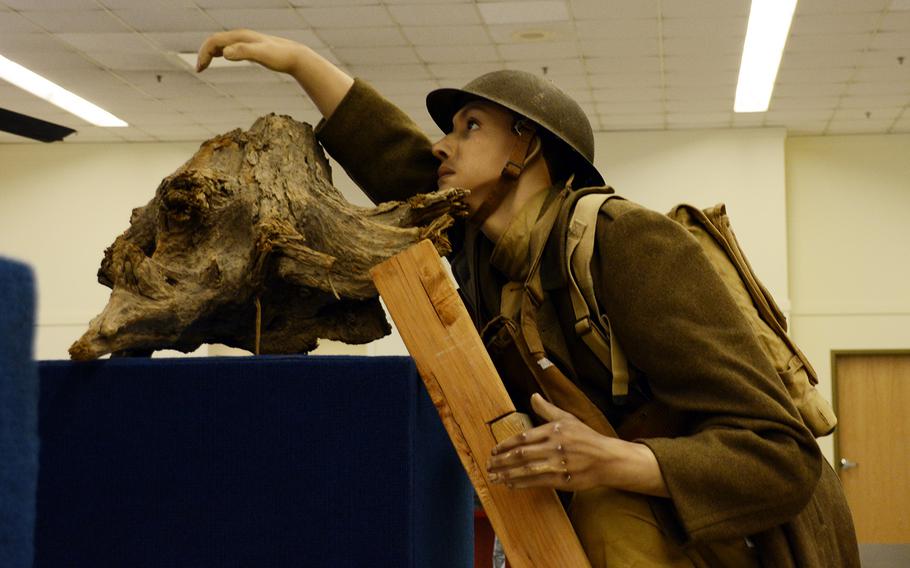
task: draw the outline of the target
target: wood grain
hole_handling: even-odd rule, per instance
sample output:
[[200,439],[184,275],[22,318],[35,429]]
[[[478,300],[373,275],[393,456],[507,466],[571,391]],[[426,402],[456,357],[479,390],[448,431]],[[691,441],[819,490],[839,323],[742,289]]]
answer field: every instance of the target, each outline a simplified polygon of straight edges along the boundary
[[505,418],[496,428],[500,436],[514,435],[522,428],[513,404],[487,353],[467,311],[431,243],[423,241],[373,268],[371,275],[412,357],[496,533],[502,542],[512,568],[586,568],[590,566],[576,535],[554,491],[546,488],[513,490],[488,482],[485,465],[497,440],[492,425]]

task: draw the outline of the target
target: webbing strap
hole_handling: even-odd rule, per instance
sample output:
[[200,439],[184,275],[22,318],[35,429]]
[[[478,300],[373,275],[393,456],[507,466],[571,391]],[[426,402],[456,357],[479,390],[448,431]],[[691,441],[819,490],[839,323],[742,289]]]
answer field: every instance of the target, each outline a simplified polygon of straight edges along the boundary
[[612,383],[612,394],[614,398],[628,396],[630,375],[627,360],[606,317],[602,317],[600,321],[603,329],[592,320],[591,313],[592,308],[599,313],[590,265],[593,255],[596,233],[596,223],[600,208],[612,196],[603,194],[589,194],[578,200],[570,218],[567,240],[567,270],[569,285],[569,291],[575,317],[575,331],[604,365],[610,368],[613,376]]

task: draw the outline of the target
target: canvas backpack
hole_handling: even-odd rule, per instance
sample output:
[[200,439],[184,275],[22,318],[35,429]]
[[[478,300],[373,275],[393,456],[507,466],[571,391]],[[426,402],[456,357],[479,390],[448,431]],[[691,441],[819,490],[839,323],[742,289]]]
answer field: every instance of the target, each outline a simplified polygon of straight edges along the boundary
[[[701,246],[747,320],[793,401],[805,424],[816,437],[826,436],[834,430],[837,420],[830,403],[816,390],[817,374],[806,357],[787,334],[786,319],[769,292],[757,278],[738,243],[723,204],[704,210],[683,203],[673,208],[667,215],[686,229]],[[611,369],[613,376],[612,391],[615,398],[628,394],[630,371],[618,338],[610,329],[609,320],[604,316],[595,296],[590,265],[594,250],[596,221],[601,207],[616,216],[626,209],[637,206],[604,189],[578,192],[564,201],[561,222],[557,223],[557,235],[565,241],[565,255],[561,256],[575,318],[575,332],[606,368]]]

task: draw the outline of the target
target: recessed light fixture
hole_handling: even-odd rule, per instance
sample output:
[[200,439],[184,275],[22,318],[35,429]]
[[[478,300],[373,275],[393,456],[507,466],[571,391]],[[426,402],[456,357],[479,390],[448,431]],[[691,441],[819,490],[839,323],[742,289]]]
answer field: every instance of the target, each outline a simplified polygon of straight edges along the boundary
[[10,60],[0,55],[0,77],[13,84],[95,125],[105,127],[127,127],[127,123],[101,108],[65,89],[21,65]]
[[553,31],[532,29],[526,29],[513,32],[512,37],[514,40],[522,42],[535,42],[551,40],[557,35],[552,32]]
[[[245,67],[254,65],[249,61],[244,60],[240,61],[231,61],[222,57],[213,57],[208,67],[209,69],[220,68]],[[195,52],[180,52],[175,54],[179,59],[191,69],[195,71],[197,62],[198,54]]]
[[767,111],[784,49],[793,17],[797,0],[752,0],[751,9],[741,62],[734,106],[734,112],[762,112]]

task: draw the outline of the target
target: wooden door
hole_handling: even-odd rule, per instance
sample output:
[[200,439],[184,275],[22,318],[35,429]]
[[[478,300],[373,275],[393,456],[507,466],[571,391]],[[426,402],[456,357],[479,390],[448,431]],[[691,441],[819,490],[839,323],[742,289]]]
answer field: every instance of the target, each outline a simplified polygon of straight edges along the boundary
[[910,566],[910,415],[910,353],[848,353],[834,355],[834,379],[839,425],[835,439],[836,457],[840,466],[840,475],[854,518],[865,566]]

